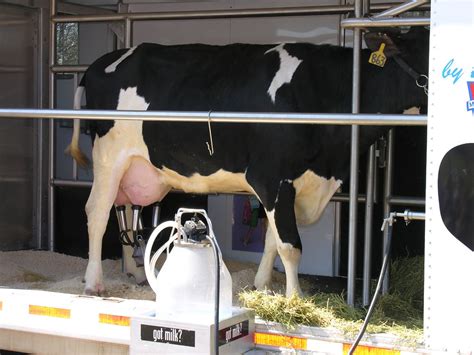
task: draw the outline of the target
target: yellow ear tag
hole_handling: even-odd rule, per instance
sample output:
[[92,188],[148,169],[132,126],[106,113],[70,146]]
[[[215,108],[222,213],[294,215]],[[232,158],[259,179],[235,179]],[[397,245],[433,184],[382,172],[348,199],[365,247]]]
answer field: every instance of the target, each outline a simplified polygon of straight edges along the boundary
[[380,48],[376,51],[371,53],[370,57],[369,58],[369,63],[383,68],[386,62],[386,57],[384,54],[385,43],[381,43]]

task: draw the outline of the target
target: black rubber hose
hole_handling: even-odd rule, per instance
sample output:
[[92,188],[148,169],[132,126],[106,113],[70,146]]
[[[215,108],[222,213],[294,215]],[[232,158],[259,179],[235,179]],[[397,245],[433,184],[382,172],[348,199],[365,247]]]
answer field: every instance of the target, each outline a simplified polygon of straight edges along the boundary
[[127,231],[121,231],[119,235],[119,238],[122,245],[131,246],[135,245],[134,244],[130,239],[128,236],[128,235]]
[[363,324],[356,339],[352,345],[348,353],[350,355],[352,355],[357,347],[365,332],[379,296],[382,287],[383,281],[384,276],[388,267],[391,248],[392,230],[392,223],[387,223],[388,227],[387,236],[387,242],[382,267],[378,281],[376,289]]

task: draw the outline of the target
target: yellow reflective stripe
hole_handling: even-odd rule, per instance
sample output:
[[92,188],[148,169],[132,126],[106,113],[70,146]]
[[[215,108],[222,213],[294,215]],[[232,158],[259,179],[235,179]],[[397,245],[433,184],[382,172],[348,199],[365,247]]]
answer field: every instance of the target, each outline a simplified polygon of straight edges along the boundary
[[0,311],[4,310],[3,309],[3,303],[4,302],[0,301]]
[[303,338],[274,334],[264,333],[257,333],[256,331],[254,338],[255,344],[260,345],[290,348],[288,349],[307,350],[307,339]]
[[106,314],[100,313],[99,316],[99,323],[116,325],[121,326],[130,326],[130,317],[124,316]]
[[29,305],[29,314],[34,315],[53,317],[69,319],[71,316],[71,310],[67,309],[51,307],[35,305]]
[[[359,345],[356,349],[353,354],[358,355],[400,355],[400,351],[398,350],[393,350],[384,348],[380,348],[367,346]],[[347,355],[351,347],[351,344],[344,344],[343,347],[343,355]]]

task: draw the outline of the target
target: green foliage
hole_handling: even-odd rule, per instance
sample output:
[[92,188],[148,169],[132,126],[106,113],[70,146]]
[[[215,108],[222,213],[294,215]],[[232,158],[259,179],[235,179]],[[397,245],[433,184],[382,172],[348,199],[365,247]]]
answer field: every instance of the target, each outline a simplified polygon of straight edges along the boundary
[[78,23],[58,23],[56,29],[57,52],[57,56],[56,60],[58,65],[73,65],[78,64],[79,60],[78,33]]

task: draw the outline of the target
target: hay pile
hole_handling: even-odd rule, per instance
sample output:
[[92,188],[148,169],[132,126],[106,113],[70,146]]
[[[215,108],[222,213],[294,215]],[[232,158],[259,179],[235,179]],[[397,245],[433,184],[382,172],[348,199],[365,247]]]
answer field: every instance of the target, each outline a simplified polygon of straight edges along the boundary
[[[254,309],[257,315],[264,320],[278,322],[292,330],[299,325],[317,326],[335,328],[344,332],[345,336],[352,337],[356,335],[362,324],[367,310],[361,307],[354,308],[347,306],[344,294],[335,294],[319,293],[313,296],[301,298],[295,295],[287,299],[278,294],[244,290],[239,295],[240,302],[243,306]],[[395,260],[391,266],[391,286],[390,293],[380,298],[367,330],[368,334],[387,333],[394,334],[407,346],[415,346],[422,341],[423,319],[423,257]]]

